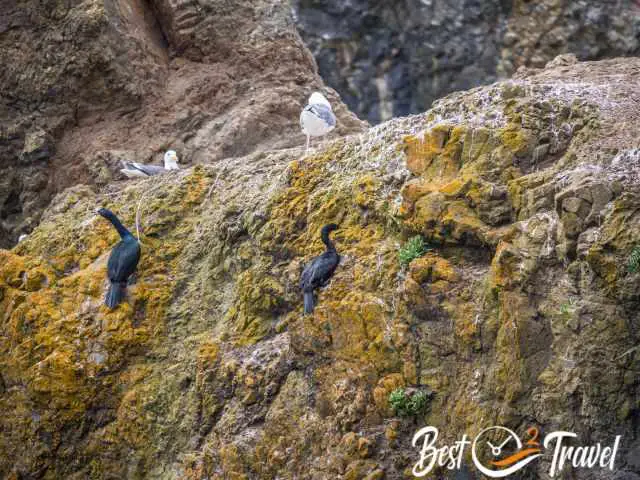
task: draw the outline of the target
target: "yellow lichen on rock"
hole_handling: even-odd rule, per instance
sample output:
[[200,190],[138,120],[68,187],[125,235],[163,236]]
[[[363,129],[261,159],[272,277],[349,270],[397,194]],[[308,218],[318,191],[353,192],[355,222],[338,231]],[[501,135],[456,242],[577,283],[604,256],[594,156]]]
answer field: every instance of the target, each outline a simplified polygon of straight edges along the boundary
[[[635,156],[614,164],[609,150],[601,150],[596,124],[581,132],[592,111],[582,104],[568,106],[562,95],[552,101],[546,85],[521,88],[488,87],[450,98],[425,115],[395,120],[359,136],[342,138],[301,159],[299,150],[264,152],[143,180],[111,185],[98,195],[81,186],[65,192],[53,204],[45,221],[11,252],[0,252],[0,412],[0,458],[10,459],[14,450],[27,460],[0,463],[0,473],[35,475],[41,466],[51,478],[183,478],[194,479],[347,478],[358,479],[403,478],[420,454],[408,444],[419,426],[438,426],[443,444],[499,423],[517,431],[530,423],[554,426],[575,425],[601,435],[619,428],[631,435],[638,358],[627,352],[633,347],[638,275],[626,267],[640,227],[636,191],[627,186]],[[139,204],[143,254],[125,302],[112,312],[103,307],[108,252],[119,239],[109,224],[91,213],[98,204],[111,208],[133,229]],[[324,251],[319,232],[328,222],[339,225],[331,237],[342,259],[329,283],[316,291],[317,303],[313,315],[302,315],[302,295],[297,284],[304,264]],[[388,397],[397,388],[426,395],[425,409],[409,417],[395,416]],[[399,249],[418,234],[426,244],[407,264],[399,262]],[[602,185],[602,170],[626,188]],[[602,163],[587,167],[580,164],[597,152]],[[608,378],[599,378],[604,361]]]

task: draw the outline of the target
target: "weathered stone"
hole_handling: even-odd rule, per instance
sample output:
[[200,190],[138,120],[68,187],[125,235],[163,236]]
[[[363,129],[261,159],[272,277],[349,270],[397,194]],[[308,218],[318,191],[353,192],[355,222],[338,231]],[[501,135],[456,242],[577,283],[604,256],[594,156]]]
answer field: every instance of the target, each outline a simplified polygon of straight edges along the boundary
[[[629,267],[640,229],[637,155],[639,58],[548,68],[508,82],[516,96],[503,100],[503,83],[443,99],[423,115],[394,120],[359,135],[342,137],[304,158],[300,148],[262,151],[145,180],[73,187],[58,195],[35,230],[11,251],[0,251],[0,476],[66,478],[319,479],[407,478],[420,453],[409,442],[419,425],[436,425],[445,443],[492,425],[505,425],[520,434],[531,423],[553,430],[575,429],[582,445],[623,435],[618,473],[631,471],[637,445],[638,275]],[[112,312],[103,307],[108,253],[119,236],[94,210],[98,205],[113,209],[127,226],[141,230],[142,257],[125,302]],[[323,224],[340,224],[333,237],[342,260],[328,285],[319,290],[314,315],[303,315],[298,280],[302,266],[325,249],[318,235]],[[429,409],[414,418],[394,417],[388,395],[397,388],[429,395]],[[572,139],[533,169],[536,138],[566,123]],[[421,234],[432,249],[403,268],[397,255],[407,238]],[[381,181],[386,177],[408,178],[406,162],[411,154],[426,160],[407,184]],[[561,206],[575,197],[581,215],[583,202],[592,206],[585,219]],[[527,476],[547,476],[548,464],[530,464]],[[106,163],[120,158],[112,148],[97,152]],[[577,469],[570,474],[579,480],[591,479],[593,472]],[[603,77],[621,78],[602,95]],[[419,145],[425,138],[438,147],[420,154]],[[524,113],[531,128],[521,127]],[[586,221],[597,210],[599,220]]]
[[[393,116],[422,112],[435,100],[451,92],[490,83],[510,76],[520,68],[530,67],[567,68],[577,61],[639,54],[637,9],[632,2],[551,0],[506,2],[499,0],[448,1],[414,0],[398,2],[323,0],[294,0],[297,27],[317,60],[321,74],[328,84],[340,93],[353,112],[373,123],[389,120]],[[521,89],[506,88],[506,97],[520,96]]]
[[107,153],[127,150],[129,159],[145,163],[161,164],[165,149],[176,149],[182,167],[221,160],[267,149],[304,146],[305,139],[299,128],[299,113],[311,92],[323,89],[331,101],[339,122],[333,136],[362,130],[365,124],[349,113],[333,90],[325,88],[315,71],[315,63],[296,32],[289,6],[274,0],[260,0],[248,3],[237,0],[175,1],[163,0],[90,0],[80,3],[57,1],[44,3],[30,0],[17,6],[7,3],[0,6],[0,62],[6,66],[0,79],[0,158],[0,201],[0,248],[14,246],[20,233],[29,233],[38,223],[43,211],[55,195],[76,184],[104,185],[120,177],[120,156]]

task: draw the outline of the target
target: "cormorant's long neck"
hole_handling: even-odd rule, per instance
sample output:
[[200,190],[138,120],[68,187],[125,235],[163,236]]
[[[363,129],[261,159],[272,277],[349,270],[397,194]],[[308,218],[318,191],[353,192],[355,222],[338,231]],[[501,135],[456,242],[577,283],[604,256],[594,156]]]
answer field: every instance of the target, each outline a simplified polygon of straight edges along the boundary
[[108,218],[121,237],[122,238],[132,237],[132,235],[126,227],[124,227],[117,217],[115,215]]
[[325,244],[327,251],[335,251],[335,247],[333,243],[331,241],[329,237],[329,232],[323,231],[321,237],[323,243]]

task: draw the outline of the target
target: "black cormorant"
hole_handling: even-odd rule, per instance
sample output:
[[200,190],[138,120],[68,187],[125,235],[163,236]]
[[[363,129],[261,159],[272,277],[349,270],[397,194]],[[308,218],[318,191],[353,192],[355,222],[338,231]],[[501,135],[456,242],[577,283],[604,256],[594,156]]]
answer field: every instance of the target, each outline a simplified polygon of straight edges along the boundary
[[136,239],[122,224],[113,212],[104,208],[100,208],[97,213],[111,222],[120,235],[121,240],[112,250],[108,262],[108,277],[110,281],[110,286],[105,299],[105,305],[111,309],[113,309],[119,305],[123,299],[125,294],[128,278],[135,272],[140,256],[141,251],[139,242]]
[[321,238],[326,247],[326,251],[309,262],[303,270],[300,280],[300,287],[304,294],[304,314],[312,314],[314,307],[314,290],[327,284],[334,272],[341,258],[336,251],[335,247],[329,238],[329,233],[338,228],[336,224],[328,224],[323,227],[321,231]]

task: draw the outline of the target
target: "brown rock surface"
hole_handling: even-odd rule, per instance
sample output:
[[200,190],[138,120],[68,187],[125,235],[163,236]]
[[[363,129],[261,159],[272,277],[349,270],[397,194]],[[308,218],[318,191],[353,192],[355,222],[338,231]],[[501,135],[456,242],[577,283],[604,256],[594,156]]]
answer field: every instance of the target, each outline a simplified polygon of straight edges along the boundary
[[[57,192],[76,184],[103,185],[110,181],[122,158],[143,162],[160,162],[164,149],[176,148],[183,164],[211,163],[226,157],[242,156],[258,150],[296,146],[305,143],[298,126],[298,113],[312,90],[324,88],[312,58],[298,36],[285,3],[272,0],[245,2],[238,0],[177,1],[173,0],[87,0],[83,2],[49,1],[0,2],[0,60],[4,66],[0,78],[0,246],[7,247],[38,224],[42,211]],[[339,120],[335,135],[360,130],[364,125],[345,109],[333,91],[327,90]]]
[[[300,148],[258,152],[141,181],[114,182],[98,192],[86,186],[74,187],[57,196],[33,234],[10,251],[0,249],[0,477],[80,480],[88,478],[233,479],[408,479],[420,452],[410,444],[415,431],[424,424],[439,427],[441,445],[499,424],[524,435],[532,423],[544,434],[565,429],[580,435],[577,444],[611,443],[616,435],[623,435],[614,471],[576,469],[564,475],[579,480],[635,479],[638,475],[640,379],[640,273],[630,268],[632,258],[640,258],[640,151],[637,147],[640,59],[617,59],[524,71],[514,80],[451,95],[421,115],[398,119],[332,142],[314,154],[301,158]],[[142,258],[126,302],[112,312],[103,307],[106,261],[117,234],[92,211],[97,204],[113,208],[128,226],[135,223],[137,203],[142,203]],[[328,222],[340,223],[334,236],[342,261],[311,316],[303,316],[298,280],[302,265],[323,250],[317,232]],[[398,253],[406,240],[420,234],[432,249],[402,268]],[[389,396],[400,387],[425,402],[419,409],[406,403],[406,417],[393,414]],[[526,467],[521,478],[548,478],[550,452]],[[479,478],[467,450],[463,460],[470,478]],[[432,478],[456,478],[456,473],[441,469]]]

